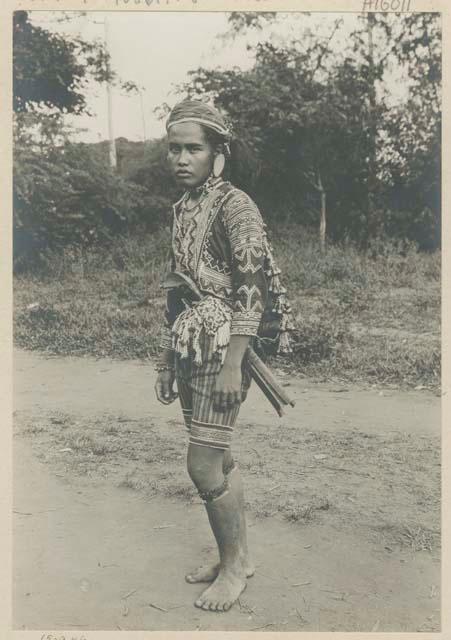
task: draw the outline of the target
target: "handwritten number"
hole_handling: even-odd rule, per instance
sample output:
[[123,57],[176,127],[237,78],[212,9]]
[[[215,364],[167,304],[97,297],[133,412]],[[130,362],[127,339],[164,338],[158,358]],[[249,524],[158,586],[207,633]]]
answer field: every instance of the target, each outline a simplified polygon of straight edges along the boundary
[[[66,636],[63,635],[58,637],[51,634],[45,634],[45,633],[41,636],[40,640],[66,640]],[[84,635],[79,637],[75,636],[71,636],[69,640],[87,640],[85,636]]]
[[[164,1],[167,6],[171,3],[171,0],[138,0],[134,0],[134,4],[137,5],[145,4],[149,7],[152,5],[160,5],[160,1],[162,4]],[[128,5],[131,0],[115,0],[116,6],[124,5]],[[191,0],[192,4],[197,4],[199,0]],[[83,0],[85,5],[89,0]],[[180,2],[180,0],[172,0],[174,2]],[[61,0],[57,0],[58,2]]]

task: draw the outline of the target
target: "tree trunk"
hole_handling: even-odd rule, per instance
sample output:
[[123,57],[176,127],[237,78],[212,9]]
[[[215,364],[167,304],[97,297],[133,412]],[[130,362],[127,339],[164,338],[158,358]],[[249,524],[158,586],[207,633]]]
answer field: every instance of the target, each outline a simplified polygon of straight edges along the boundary
[[[113,114],[113,99],[111,82],[109,78],[106,83],[107,93],[108,115],[108,124],[109,146],[109,162],[112,169],[116,169],[117,165],[117,156],[115,139],[114,135]],[[109,26],[107,17],[105,17],[104,22],[105,44],[106,50],[109,56],[110,47],[109,36]],[[108,75],[110,75],[110,61],[108,57],[107,66]]]
[[376,119],[376,99],[374,49],[373,32],[376,21],[374,14],[369,11],[367,21],[368,43],[368,64],[369,68],[368,87],[368,121],[369,145],[368,166],[367,189],[367,239],[377,236],[379,231],[379,227],[378,214],[376,204],[376,174],[377,170],[376,147],[376,138],[377,134]]
[[319,235],[320,247],[321,253],[325,254],[326,248],[326,193],[323,186],[320,173],[318,171],[318,190],[320,194],[320,199],[321,203],[320,208],[320,220]]

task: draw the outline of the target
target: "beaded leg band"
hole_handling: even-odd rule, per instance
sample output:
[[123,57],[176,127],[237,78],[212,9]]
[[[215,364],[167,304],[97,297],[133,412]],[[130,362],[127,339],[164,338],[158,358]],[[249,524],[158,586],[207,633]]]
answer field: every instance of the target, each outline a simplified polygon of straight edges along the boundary
[[227,494],[229,486],[227,477],[225,477],[223,482],[220,486],[208,491],[198,491],[200,498],[206,503],[210,503],[215,501]]
[[233,459],[225,465],[223,469],[223,472],[225,476],[228,476],[236,467],[234,460]]

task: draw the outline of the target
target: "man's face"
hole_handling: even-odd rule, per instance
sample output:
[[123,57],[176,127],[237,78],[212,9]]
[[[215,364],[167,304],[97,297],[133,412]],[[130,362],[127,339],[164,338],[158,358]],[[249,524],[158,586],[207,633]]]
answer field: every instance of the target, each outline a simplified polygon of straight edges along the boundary
[[182,186],[188,189],[193,189],[201,185],[209,176],[212,170],[214,158],[213,149],[208,141],[202,128],[198,123],[181,123],[173,125],[169,130],[168,135],[168,159],[170,167],[178,183]]

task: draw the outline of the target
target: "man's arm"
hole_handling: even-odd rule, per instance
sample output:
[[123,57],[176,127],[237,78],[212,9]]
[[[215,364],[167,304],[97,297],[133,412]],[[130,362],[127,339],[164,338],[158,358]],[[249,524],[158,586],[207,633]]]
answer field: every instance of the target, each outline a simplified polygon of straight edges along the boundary
[[[172,347],[171,329],[176,317],[181,310],[179,298],[175,289],[168,289],[166,296],[166,304],[163,324],[160,334],[160,349],[159,360],[156,369],[158,373],[155,385],[155,392],[158,400],[164,404],[171,404],[177,397],[177,393],[173,392],[173,387],[175,379],[175,353]],[[171,254],[171,268],[174,269],[174,260]]]
[[158,400],[164,404],[171,404],[177,397],[177,393],[173,392],[173,387],[175,379],[175,353],[171,344],[171,330],[168,321],[166,309],[165,320],[165,324],[162,329],[160,343],[160,349],[159,360],[156,369],[158,373],[154,389]]
[[227,349],[224,364],[217,378],[213,399],[217,410],[225,411],[232,405],[241,401],[241,385],[242,377],[241,366],[243,358],[252,336],[256,336],[267,297],[267,287],[264,269],[264,226],[259,212],[256,206],[248,196],[242,192],[238,192],[224,205],[223,222],[230,246],[232,262],[233,310],[230,343]]

